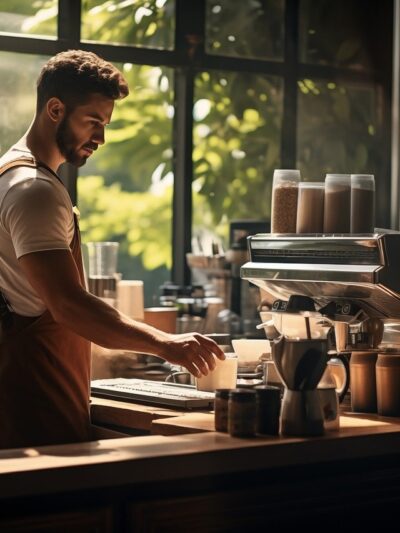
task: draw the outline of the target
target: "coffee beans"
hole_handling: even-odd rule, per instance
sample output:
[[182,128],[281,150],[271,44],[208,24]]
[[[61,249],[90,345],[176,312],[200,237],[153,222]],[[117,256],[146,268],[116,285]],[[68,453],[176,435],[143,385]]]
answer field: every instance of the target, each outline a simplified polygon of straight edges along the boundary
[[273,205],[271,219],[271,231],[274,233],[296,233],[297,208],[298,194],[298,188],[297,184],[282,184],[282,185],[275,187],[273,193]]

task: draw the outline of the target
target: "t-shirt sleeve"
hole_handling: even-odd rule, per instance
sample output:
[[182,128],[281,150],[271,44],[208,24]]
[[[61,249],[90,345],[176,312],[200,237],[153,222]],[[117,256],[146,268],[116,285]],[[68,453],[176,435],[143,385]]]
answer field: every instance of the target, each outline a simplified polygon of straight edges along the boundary
[[17,258],[29,253],[40,251],[60,249],[69,249],[68,230],[72,215],[67,206],[61,199],[52,183],[42,179],[33,178],[25,181],[11,188],[4,199],[2,214],[2,222],[5,228],[9,232]]

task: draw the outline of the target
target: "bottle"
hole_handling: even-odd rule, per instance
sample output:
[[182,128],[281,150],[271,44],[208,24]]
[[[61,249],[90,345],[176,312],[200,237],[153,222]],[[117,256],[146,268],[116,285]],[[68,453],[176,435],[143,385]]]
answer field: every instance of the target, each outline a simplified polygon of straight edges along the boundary
[[271,220],[271,233],[296,233],[297,204],[298,198],[298,186],[301,179],[299,170],[294,169],[288,170],[277,169],[274,171],[272,191]]
[[228,407],[229,395],[230,389],[217,389],[215,392],[214,413],[215,415],[215,430],[221,432],[228,432]]
[[350,360],[350,378],[351,404],[352,410],[356,412],[362,412],[377,413],[377,398],[376,375],[375,367],[378,355],[374,352],[352,352]]
[[373,175],[357,174],[351,174],[351,233],[373,233],[375,224],[375,181]]
[[256,394],[254,390],[242,389],[234,389],[229,392],[228,411],[228,431],[231,436],[240,437],[251,437],[255,435],[256,427]]
[[351,193],[351,180],[349,174],[327,174],[325,181],[324,214],[324,233],[350,233],[350,228]]
[[378,414],[385,416],[400,416],[400,354],[396,353],[383,353],[378,355],[376,366],[377,403]]

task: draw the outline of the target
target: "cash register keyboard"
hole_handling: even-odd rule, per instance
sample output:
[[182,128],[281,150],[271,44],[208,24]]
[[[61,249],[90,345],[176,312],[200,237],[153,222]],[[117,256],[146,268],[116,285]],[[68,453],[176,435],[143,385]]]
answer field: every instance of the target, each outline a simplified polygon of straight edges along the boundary
[[131,378],[118,378],[112,379],[95,380],[91,382],[91,395],[112,399],[143,403],[185,409],[213,409],[215,393],[199,391],[194,386],[160,382]]

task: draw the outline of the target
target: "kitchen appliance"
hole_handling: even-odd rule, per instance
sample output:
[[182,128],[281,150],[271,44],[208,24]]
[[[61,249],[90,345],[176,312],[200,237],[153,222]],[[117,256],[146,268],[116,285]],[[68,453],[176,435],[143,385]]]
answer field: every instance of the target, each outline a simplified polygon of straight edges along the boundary
[[[347,354],[357,351],[389,351],[400,348],[400,232],[385,230],[377,230],[372,234],[302,234],[257,234],[248,238],[248,245],[250,261],[241,267],[241,277],[262,288],[271,318],[264,326],[268,338],[286,337],[285,342],[292,340],[326,341],[326,351],[330,353]],[[316,368],[320,366],[320,360],[316,357]],[[299,360],[303,360],[300,353]]]
[[281,415],[281,434],[286,435],[313,436],[323,435],[324,430],[324,417],[317,387],[324,373],[327,362],[327,341],[311,339],[288,339],[282,334],[278,339],[274,339],[272,343],[272,355],[277,370],[285,386]]

